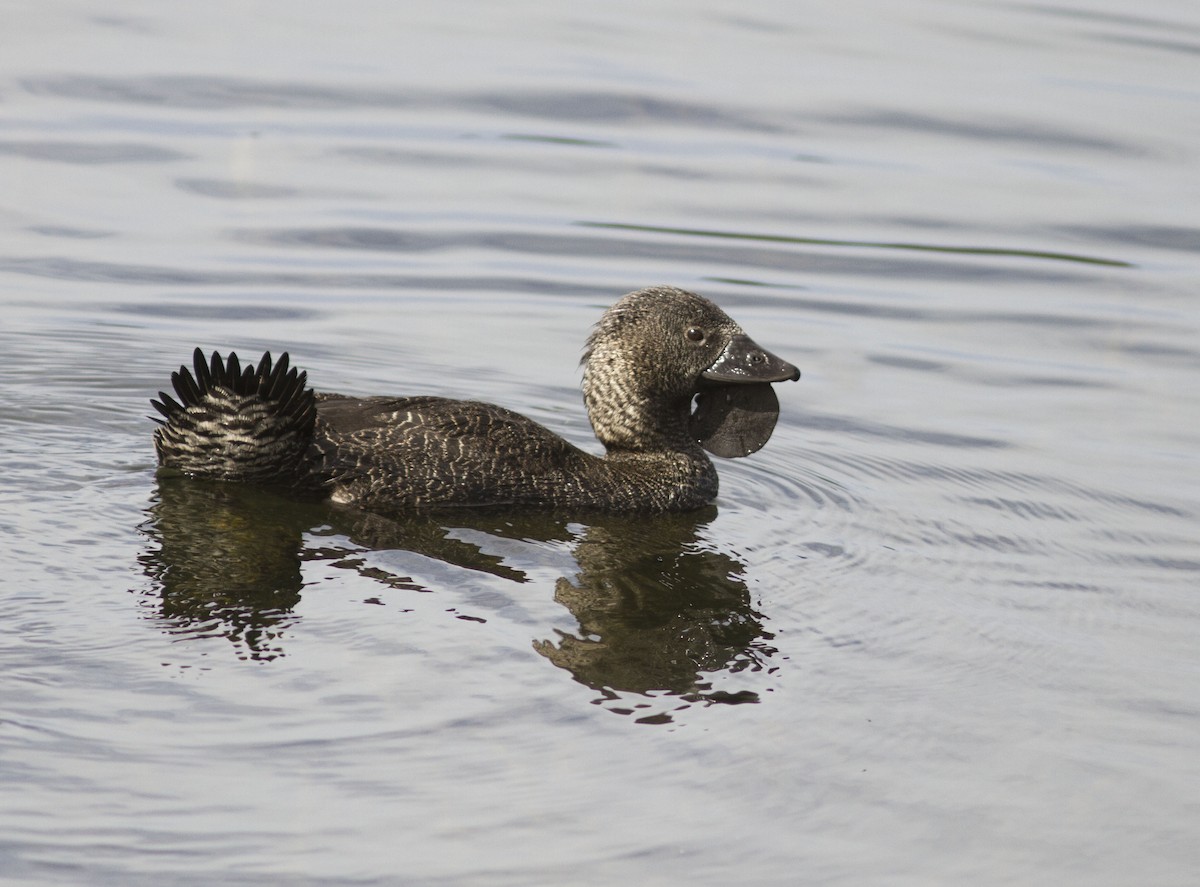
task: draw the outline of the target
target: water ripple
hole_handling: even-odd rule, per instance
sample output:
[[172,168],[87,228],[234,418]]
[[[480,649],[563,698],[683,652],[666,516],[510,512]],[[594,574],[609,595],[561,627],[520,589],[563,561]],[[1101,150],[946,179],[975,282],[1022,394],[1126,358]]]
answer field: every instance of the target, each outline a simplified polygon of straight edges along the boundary
[[290,287],[321,290],[338,289],[470,291],[489,290],[505,292],[597,296],[611,297],[611,290],[601,285],[552,280],[540,277],[462,276],[321,272],[267,272],[212,270],[203,271],[171,266],[155,266],[83,260],[60,257],[21,257],[0,259],[0,270],[57,280],[145,285]]
[[1047,123],[1013,119],[1006,121],[989,120],[985,122],[886,109],[876,109],[826,115],[823,119],[833,124],[863,127],[872,130],[893,130],[924,133],[933,133],[966,140],[993,143],[1040,144],[1078,151],[1095,151],[1133,157],[1146,156],[1150,153],[1143,143],[1137,144],[1110,136],[1104,137],[1069,130]]
[[779,131],[779,125],[768,118],[755,116],[742,108],[721,107],[710,102],[699,103],[631,93],[593,90],[561,91],[547,89],[516,92],[459,92],[387,87],[342,87],[324,84],[209,76],[102,77],[66,75],[24,78],[20,84],[30,94],[84,101],[190,109],[282,108],[312,110],[364,108],[389,109],[430,109],[442,112],[451,107],[473,112],[564,121],[582,121],[611,124],[652,119],[659,125],[734,129],[767,132]]
[[[866,256],[814,250],[814,246],[838,246],[836,242],[662,229],[631,225],[579,223],[599,231],[672,234],[684,237],[618,237],[613,233],[589,235],[500,229],[439,231],[369,227],[266,229],[243,229],[232,234],[238,242],[273,246],[312,247],[406,254],[471,248],[523,255],[604,258],[618,251],[626,262],[639,259],[688,266],[702,261],[718,263],[728,269],[741,268],[810,274],[874,274],[893,279],[935,279],[984,278],[1065,283],[1081,279],[1074,266],[1123,266],[1122,262],[1091,257],[1017,251],[886,244],[870,244],[879,255]],[[977,312],[816,299],[793,294],[798,308],[829,310],[839,313],[918,320],[978,316]],[[1090,326],[1089,318],[988,312],[987,317]],[[1064,267],[998,264],[1006,256],[1042,256]],[[978,261],[965,262],[961,256],[978,256]]]
[[1029,249],[1025,250],[980,246],[958,246],[942,244],[843,240],[785,235],[699,229],[689,229],[621,223],[590,221],[578,223],[591,227],[652,233],[663,233],[702,238],[770,243],[863,248],[899,251],[926,252],[947,254],[1042,259],[1051,261],[1119,267],[1132,267],[1131,263],[1115,259],[1069,253]]
[[128,163],[163,163],[188,159],[189,155],[157,145],[134,143],[109,143],[32,140],[28,141],[0,141],[0,156],[4,154],[38,160],[85,165]]

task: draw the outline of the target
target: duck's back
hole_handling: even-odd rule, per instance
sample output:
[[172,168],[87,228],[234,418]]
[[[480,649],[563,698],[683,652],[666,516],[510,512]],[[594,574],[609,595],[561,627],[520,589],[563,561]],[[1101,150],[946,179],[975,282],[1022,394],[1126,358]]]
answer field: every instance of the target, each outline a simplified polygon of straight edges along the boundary
[[573,504],[587,482],[599,480],[603,460],[584,452],[531,419],[492,404],[432,397],[364,398],[318,393],[314,447],[333,500],[368,507],[401,508],[426,505]]

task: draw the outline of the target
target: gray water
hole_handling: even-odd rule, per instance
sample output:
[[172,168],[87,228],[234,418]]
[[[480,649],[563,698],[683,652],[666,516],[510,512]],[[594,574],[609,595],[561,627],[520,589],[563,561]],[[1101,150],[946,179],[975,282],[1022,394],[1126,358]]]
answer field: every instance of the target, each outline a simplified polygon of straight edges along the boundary
[[[7,884],[821,885],[1195,884],[1200,864],[1200,396],[1200,175],[1200,7],[1180,2],[721,4],[104,3],[82,0],[8,6],[0,62],[0,880]],[[751,459],[721,462],[722,493],[712,509],[679,517],[631,520],[498,513],[391,522],[215,485],[156,482],[148,402],[195,347],[290,353],[320,390],[483,398],[517,409],[595,450],[578,392],[578,355],[592,323],[623,292],[657,282],[689,287],[721,303],[760,343],[803,368],[801,383],[783,386],[776,437]]]

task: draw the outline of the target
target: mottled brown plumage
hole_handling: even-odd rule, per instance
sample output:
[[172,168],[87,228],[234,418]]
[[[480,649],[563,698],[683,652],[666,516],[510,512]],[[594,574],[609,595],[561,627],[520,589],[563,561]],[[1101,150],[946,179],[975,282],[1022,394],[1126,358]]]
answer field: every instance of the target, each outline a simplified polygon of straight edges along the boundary
[[584,358],[584,400],[597,437],[607,450],[604,457],[589,454],[530,419],[495,405],[433,397],[363,398],[312,392],[303,373],[289,368],[286,353],[275,365],[267,353],[256,367],[242,369],[235,354],[207,361],[197,348],[192,371],[183,366],[172,378],[178,401],[162,392],[154,405],[165,418],[154,437],[161,467],[208,478],[291,487],[369,510],[392,511],[442,506],[523,505],[617,512],[687,510],[710,502],[717,494],[717,474],[703,447],[724,456],[745,455],[763,446],[773,427],[778,407],[769,383],[799,378],[799,370],[760,348],[716,305],[696,295],[671,287],[656,287],[627,294],[605,313],[589,340]]

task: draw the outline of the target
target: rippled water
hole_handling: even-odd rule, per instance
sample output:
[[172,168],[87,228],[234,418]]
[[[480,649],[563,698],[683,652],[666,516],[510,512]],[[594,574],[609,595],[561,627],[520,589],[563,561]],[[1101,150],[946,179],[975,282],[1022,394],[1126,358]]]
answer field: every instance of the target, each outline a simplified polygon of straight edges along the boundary
[[[938,884],[1193,884],[1198,869],[1200,482],[1200,250],[1196,64],[1200,13],[1180,3],[943,4],[660,3],[592,6],[341,4],[39,4],[8,12],[0,103],[0,529],[5,549],[0,640],[0,882],[68,884]],[[194,347],[288,350],[319,388],[353,393],[426,393],[500,401],[594,448],[578,394],[577,357],[592,323],[621,292],[663,281],[715,298],[762,344],[804,369],[802,382],[781,388],[782,418],[772,442],[752,459],[722,462],[719,502],[695,515],[629,519],[495,513],[391,522],[226,486],[155,480],[148,402]]]

